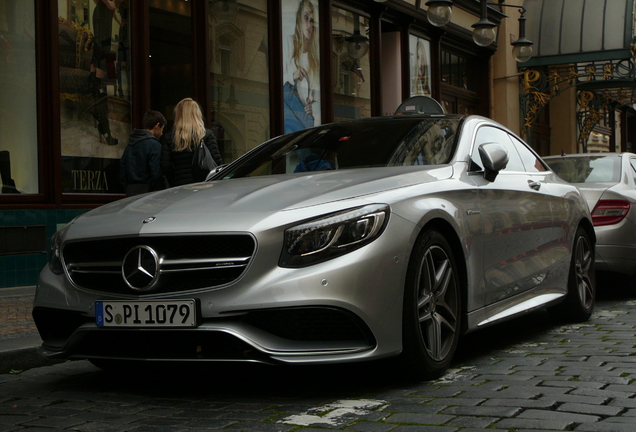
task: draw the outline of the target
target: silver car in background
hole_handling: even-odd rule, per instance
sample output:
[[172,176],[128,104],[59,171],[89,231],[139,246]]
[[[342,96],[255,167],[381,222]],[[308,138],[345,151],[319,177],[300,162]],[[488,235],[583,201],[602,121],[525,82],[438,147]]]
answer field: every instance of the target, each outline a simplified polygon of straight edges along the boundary
[[587,201],[593,220],[597,237],[596,256],[597,270],[617,273],[629,277],[632,285],[636,288],[636,153],[595,153],[593,154],[578,154],[546,157],[545,160],[554,172],[562,178],[578,187]]
[[595,302],[594,231],[588,208],[578,189],[557,177],[527,145],[503,126],[483,117],[439,114],[372,118],[324,125],[271,139],[228,166],[218,168],[208,181],[123,199],[85,213],[60,230],[51,241],[50,262],[41,272],[32,313],[43,341],[39,352],[47,357],[88,359],[104,369],[146,361],[255,362],[274,364],[323,364],[397,357],[400,371],[417,380],[438,377],[450,365],[460,335],[546,306],[560,317],[582,322],[590,317]]

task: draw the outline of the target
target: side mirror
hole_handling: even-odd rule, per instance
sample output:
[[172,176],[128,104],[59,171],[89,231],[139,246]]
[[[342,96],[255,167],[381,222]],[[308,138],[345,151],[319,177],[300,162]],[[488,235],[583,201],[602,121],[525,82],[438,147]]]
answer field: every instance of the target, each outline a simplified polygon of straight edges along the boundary
[[216,174],[227,166],[229,164],[224,164],[219,166],[218,166],[211,170],[206,177],[205,181],[207,181]]
[[509,160],[509,155],[505,148],[500,144],[493,142],[481,144],[478,149],[482,162],[484,165],[484,178],[492,183],[497,178],[498,173],[506,167]]

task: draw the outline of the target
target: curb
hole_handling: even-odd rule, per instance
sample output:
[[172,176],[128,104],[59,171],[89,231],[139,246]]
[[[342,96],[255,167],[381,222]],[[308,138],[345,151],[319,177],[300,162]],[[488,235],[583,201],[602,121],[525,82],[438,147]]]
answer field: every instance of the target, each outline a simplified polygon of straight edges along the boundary
[[67,361],[65,360],[58,360],[48,359],[42,356],[37,353],[37,347],[32,347],[26,348],[0,352],[0,375],[5,374],[22,372],[29,369],[44,366],[48,366]]

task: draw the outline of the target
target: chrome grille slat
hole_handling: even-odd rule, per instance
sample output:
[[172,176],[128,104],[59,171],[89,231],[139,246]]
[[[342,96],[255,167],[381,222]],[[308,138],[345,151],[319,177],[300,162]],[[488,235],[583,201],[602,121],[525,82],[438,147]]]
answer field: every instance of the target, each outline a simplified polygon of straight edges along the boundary
[[121,274],[121,269],[119,270],[93,270],[95,271],[87,270],[82,270],[72,269],[74,270],[69,270],[69,273],[86,274]]
[[183,291],[223,285],[234,281],[244,272],[252,258],[256,246],[253,237],[248,234],[205,234],[197,235],[126,237],[70,242],[63,246],[62,254],[68,277],[77,287],[102,292],[126,294],[140,294],[131,290],[124,280],[122,274],[122,266],[125,256],[130,250],[139,246],[151,247],[159,257],[159,276],[156,286],[141,294],[151,294]]
[[241,265],[230,266],[216,267],[194,267],[190,268],[170,269],[161,269],[161,273],[174,273],[178,272],[201,271],[211,271],[225,269],[230,269],[243,268],[247,266],[247,264],[243,264]]
[[186,265],[209,264],[217,264],[226,262],[230,262],[234,263],[239,262],[243,264],[233,264],[236,265],[245,265],[252,257],[227,257],[229,258],[207,259],[167,259],[161,260],[162,266],[179,265]]

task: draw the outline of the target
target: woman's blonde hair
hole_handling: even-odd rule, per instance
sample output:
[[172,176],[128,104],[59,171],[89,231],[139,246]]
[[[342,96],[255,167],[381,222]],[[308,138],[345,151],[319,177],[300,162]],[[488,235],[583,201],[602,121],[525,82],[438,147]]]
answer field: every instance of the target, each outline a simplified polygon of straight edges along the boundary
[[[302,17],[305,6],[308,6],[315,18],[317,16],[314,5],[310,0],[300,0],[296,15],[296,21],[295,30],[292,39],[293,43],[292,52],[292,58],[294,63],[297,68],[300,67],[299,61],[303,51],[303,42]],[[312,78],[318,75],[319,68],[318,45],[318,40],[315,27],[314,28],[309,41],[308,54],[309,72]]]
[[201,109],[197,102],[190,98],[185,98],[178,103],[174,109],[174,137],[172,145],[174,151],[183,151],[187,149],[193,149],[195,145],[199,143],[202,138],[204,138],[206,132]]

